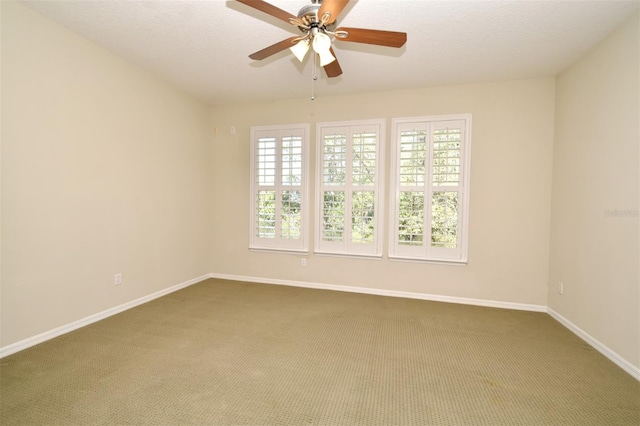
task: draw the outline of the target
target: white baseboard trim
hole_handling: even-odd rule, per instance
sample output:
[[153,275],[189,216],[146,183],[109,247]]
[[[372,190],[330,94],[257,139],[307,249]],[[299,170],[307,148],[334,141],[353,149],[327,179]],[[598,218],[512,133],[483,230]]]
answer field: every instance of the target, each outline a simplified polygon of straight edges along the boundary
[[640,368],[634,365],[622,357],[602,343],[593,337],[576,325],[548,306],[547,311],[548,314],[590,345],[637,380],[640,381]]
[[509,302],[448,296],[391,290],[375,289],[363,287],[347,286],[308,282],[245,276],[212,273],[210,277],[220,279],[280,285],[328,290],[367,294],[384,296],[406,298],[461,304],[518,310],[541,312],[547,312],[547,307],[543,305],[526,304]]
[[168,294],[192,285],[207,279],[211,278],[212,274],[206,274],[201,276],[170,287],[151,294],[89,316],[73,322],[53,329],[0,348],[0,358],[7,356],[64,334],[122,312]]

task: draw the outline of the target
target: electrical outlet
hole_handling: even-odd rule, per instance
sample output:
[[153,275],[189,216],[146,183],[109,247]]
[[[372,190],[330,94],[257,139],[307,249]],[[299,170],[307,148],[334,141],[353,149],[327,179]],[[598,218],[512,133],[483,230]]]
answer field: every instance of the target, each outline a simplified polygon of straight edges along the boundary
[[114,284],[117,285],[121,285],[122,283],[122,274],[120,273],[116,273],[114,277]]
[[561,295],[563,295],[564,289],[564,284],[561,282],[559,282],[558,285],[558,293]]
[[307,265],[307,259],[305,258],[301,258],[300,263],[300,264],[302,267],[306,267]]

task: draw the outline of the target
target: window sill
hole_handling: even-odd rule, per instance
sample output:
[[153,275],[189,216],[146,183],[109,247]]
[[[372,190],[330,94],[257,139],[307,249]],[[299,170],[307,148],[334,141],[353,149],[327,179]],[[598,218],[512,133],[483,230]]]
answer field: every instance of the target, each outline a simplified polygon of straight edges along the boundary
[[343,253],[326,252],[318,251],[314,251],[314,255],[325,257],[339,257],[344,258],[363,259],[378,260],[382,260],[383,255],[375,254],[365,254]]
[[460,260],[438,259],[415,258],[394,256],[389,256],[389,261],[399,262],[420,263],[441,265],[454,266],[459,266],[463,267],[468,265],[468,260]]
[[272,253],[291,254],[301,254],[308,255],[310,252],[306,249],[297,249],[275,248],[253,247],[249,247],[249,251],[256,252]]

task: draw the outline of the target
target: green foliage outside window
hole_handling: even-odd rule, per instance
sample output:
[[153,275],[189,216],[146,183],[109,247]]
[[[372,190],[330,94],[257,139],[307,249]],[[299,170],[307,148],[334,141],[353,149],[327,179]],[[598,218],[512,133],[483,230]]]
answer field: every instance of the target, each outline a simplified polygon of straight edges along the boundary
[[458,214],[458,192],[434,192],[432,202],[432,216],[431,239],[431,245],[434,247],[453,248],[457,248]]
[[405,191],[400,193],[399,208],[398,233],[399,245],[422,246],[424,234],[424,192]]
[[355,191],[352,195],[352,226],[351,241],[358,243],[371,243],[374,239],[374,227],[375,223],[374,216],[374,205],[375,203],[373,191]]
[[322,236],[325,241],[343,241],[343,236],[345,228],[345,220],[344,216],[345,208],[345,191],[325,191],[323,194],[323,221]]
[[302,196],[301,191],[282,191],[281,233],[281,237],[284,239],[297,239],[301,237],[302,226],[301,219],[301,198]]
[[276,208],[275,191],[259,191],[257,203],[258,205],[258,220],[257,233],[259,238],[275,238],[276,212]]

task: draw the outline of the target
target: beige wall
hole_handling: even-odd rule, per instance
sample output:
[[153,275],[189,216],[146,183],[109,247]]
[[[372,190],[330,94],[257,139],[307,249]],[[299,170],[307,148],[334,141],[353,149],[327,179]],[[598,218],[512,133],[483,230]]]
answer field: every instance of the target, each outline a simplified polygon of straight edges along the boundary
[[[210,272],[210,218],[209,187],[210,109],[119,58],[18,4],[2,1],[2,264],[0,345],[4,346]],[[113,285],[114,273],[123,273],[124,285]]]
[[[639,204],[639,148],[640,88],[638,15],[637,15],[557,77],[555,142],[553,176],[551,244],[549,287],[549,306],[554,310],[636,366],[640,367],[640,284],[639,219],[637,215]],[[564,282],[564,295],[559,295],[557,291],[558,282]],[[619,210],[623,216],[607,216],[607,211]]]
[[[554,78],[544,79],[423,89],[330,98],[318,93],[315,102],[305,99],[217,108],[213,112],[213,124],[220,130],[213,143],[214,198],[216,206],[214,215],[212,273],[342,285],[539,305],[546,306],[547,296],[549,229],[554,103]],[[385,118],[389,135],[391,117],[473,113],[472,137],[469,265],[455,266],[388,261],[385,230],[385,256],[382,261],[309,255],[307,267],[300,267],[300,255],[249,252],[249,126],[309,122],[315,135],[315,122],[372,118]],[[236,135],[230,135],[230,126],[236,126]]]

